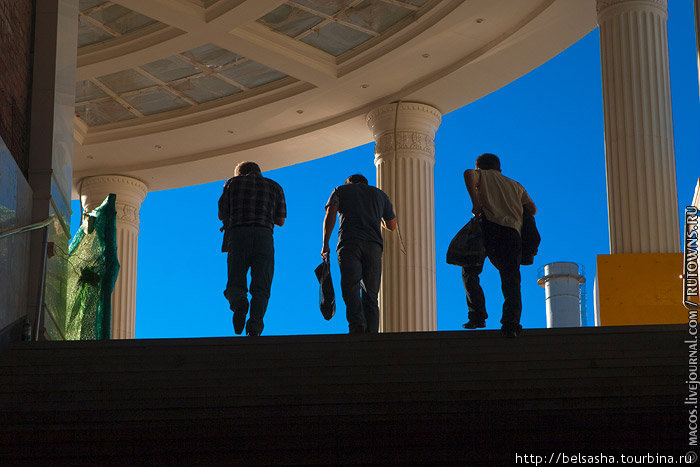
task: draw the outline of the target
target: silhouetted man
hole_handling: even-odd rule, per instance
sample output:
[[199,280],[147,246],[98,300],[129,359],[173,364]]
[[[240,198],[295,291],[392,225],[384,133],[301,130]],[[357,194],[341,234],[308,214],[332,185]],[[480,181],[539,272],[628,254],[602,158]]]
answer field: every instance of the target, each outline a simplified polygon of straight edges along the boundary
[[[286,218],[286,206],[284,192],[278,183],[262,176],[259,166],[253,162],[242,162],[235,168],[235,176],[227,181],[218,204],[218,216],[223,221],[225,231],[222,251],[227,252],[228,282],[224,294],[230,304],[230,308],[233,312],[233,326],[236,334],[241,334],[245,326],[247,336],[259,336],[264,328],[263,320],[269,299],[274,270],[274,254],[273,233],[274,225],[282,226]],[[246,321],[249,306],[247,276],[248,270],[251,270],[250,295],[250,318]]]
[[388,197],[382,190],[368,185],[368,181],[364,176],[357,174],[349,177],[343,185],[335,188],[326,205],[326,212],[323,228],[323,244],[321,256],[326,261],[330,253],[329,242],[338,212],[340,218],[339,237],[337,248],[339,266],[341,274],[341,285],[342,295],[346,305],[346,313],[350,333],[377,333],[379,328],[379,318],[378,295],[381,277],[383,242],[381,232],[381,226],[391,231],[397,228],[397,220],[392,205]]
[[[501,174],[499,157],[486,153],[479,156],[476,161],[476,170],[468,169],[464,172],[465,183],[473,205],[473,214],[481,219],[481,224],[487,256],[500,273],[504,302],[501,323],[503,336],[516,337],[521,331],[520,319],[522,308],[520,282],[520,268],[522,245],[520,233],[522,225],[523,209],[527,209],[532,215],[536,214],[536,207],[523,187],[517,182]],[[468,305],[468,322],[462,326],[466,329],[484,328],[487,317],[484,294],[479,282],[479,275],[483,269],[482,265],[463,267],[462,274]]]

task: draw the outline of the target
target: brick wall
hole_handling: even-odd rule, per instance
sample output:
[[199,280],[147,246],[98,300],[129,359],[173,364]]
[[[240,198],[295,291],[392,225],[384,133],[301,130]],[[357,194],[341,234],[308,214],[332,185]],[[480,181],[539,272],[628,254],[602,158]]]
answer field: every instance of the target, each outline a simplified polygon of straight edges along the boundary
[[29,141],[32,57],[33,17],[33,0],[0,0],[0,135],[9,149],[23,173],[27,175]]

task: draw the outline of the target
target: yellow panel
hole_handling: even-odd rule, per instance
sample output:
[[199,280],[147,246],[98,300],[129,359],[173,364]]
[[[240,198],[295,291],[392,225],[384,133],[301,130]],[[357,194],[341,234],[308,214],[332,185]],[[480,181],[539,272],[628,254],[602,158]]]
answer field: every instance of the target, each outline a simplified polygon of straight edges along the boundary
[[601,325],[624,325],[688,323],[688,312],[682,305],[683,293],[681,276],[683,267],[683,253],[651,253],[649,254],[629,254],[597,255],[597,266],[598,294],[600,321]]

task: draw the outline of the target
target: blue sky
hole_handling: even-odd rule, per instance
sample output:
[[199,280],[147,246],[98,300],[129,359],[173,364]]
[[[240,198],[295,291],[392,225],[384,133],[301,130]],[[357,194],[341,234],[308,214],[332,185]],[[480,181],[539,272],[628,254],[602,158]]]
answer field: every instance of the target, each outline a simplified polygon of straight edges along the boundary
[[[593,321],[593,281],[597,254],[609,254],[599,36],[597,29],[553,59],[500,90],[445,116],[435,138],[436,152],[435,175],[438,330],[460,330],[467,313],[460,268],[446,264],[443,259],[451,237],[470,219],[471,204],[462,179],[463,170],[473,167],[476,156],[486,151],[500,155],[503,174],[520,181],[538,206],[537,224],[543,239],[534,265],[521,267],[523,300],[522,324],[526,328],[546,327],[544,290],[537,285],[537,269],[552,261],[573,261],[586,268],[589,322]],[[192,187],[149,193],[141,208],[136,321],[136,338],[233,336],[231,313],[222,294],[226,281],[226,255],[220,252],[221,236],[216,204],[223,188],[224,181]],[[318,308],[318,287],[313,270],[320,261],[324,204],[333,189],[353,173],[362,173],[375,185],[374,144],[369,144],[341,153],[263,174],[284,186],[289,213],[285,226],[275,230],[276,266],[263,335],[346,333],[345,307],[340,295],[337,259],[332,257],[338,306],[335,318],[325,322]],[[700,111],[692,1],[670,0],[668,27],[679,211],[691,201],[700,170]],[[498,272],[488,262],[481,277],[489,316],[487,329],[500,328],[502,298]],[[73,214],[71,231],[76,232],[80,215]],[[330,244],[337,241],[337,225]],[[79,213],[77,200],[71,208]]]

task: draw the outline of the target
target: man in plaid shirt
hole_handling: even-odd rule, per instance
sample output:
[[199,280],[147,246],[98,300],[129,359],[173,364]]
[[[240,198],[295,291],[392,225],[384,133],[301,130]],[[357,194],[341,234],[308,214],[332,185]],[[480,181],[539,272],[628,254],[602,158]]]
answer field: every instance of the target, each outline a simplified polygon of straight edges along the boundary
[[[263,319],[267,307],[274,270],[274,254],[273,233],[274,225],[282,226],[286,218],[286,206],[284,192],[280,185],[270,179],[263,177],[259,166],[253,162],[242,162],[235,168],[235,176],[226,182],[223,193],[218,202],[218,216],[224,223],[224,239],[221,252],[227,252],[228,282],[224,294],[228,301],[233,312],[233,325],[236,334],[241,334],[245,326],[247,336],[259,336],[264,328]],[[248,298],[247,273],[250,268],[251,274],[250,290],[251,298],[249,303]],[[250,305],[250,317],[246,323],[249,305]]]

